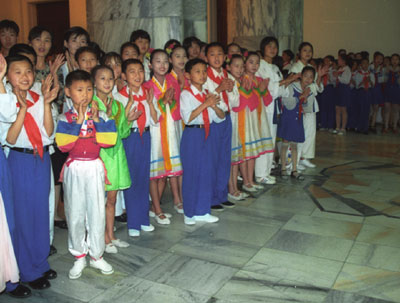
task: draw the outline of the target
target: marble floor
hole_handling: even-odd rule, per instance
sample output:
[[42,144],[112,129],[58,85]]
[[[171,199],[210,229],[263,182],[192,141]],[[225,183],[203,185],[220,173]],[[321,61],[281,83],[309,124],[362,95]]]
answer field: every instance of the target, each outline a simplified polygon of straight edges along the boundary
[[[55,244],[59,252],[49,258],[50,266],[58,272],[59,277],[51,282],[52,287],[44,291],[34,291],[32,297],[20,302],[163,302],[219,302],[335,302],[367,303],[400,302],[400,139],[398,135],[361,135],[350,133],[342,137],[323,132],[317,132],[317,168],[305,170],[306,179],[302,182],[278,180],[278,184],[266,188],[264,192],[238,204],[235,208],[217,214],[221,221],[215,224],[197,224],[193,226],[185,226],[182,217],[174,213],[169,193],[164,198],[164,209],[174,215],[170,226],[161,226],[153,222],[157,229],[151,233],[145,233],[138,239],[129,238],[124,224],[118,224],[117,236],[132,244],[128,249],[120,249],[120,253],[104,257],[114,266],[115,274],[106,277],[88,267],[79,280],[69,280],[67,274],[74,260],[67,250],[67,231],[56,228]],[[6,295],[0,295],[0,302],[19,302]]]

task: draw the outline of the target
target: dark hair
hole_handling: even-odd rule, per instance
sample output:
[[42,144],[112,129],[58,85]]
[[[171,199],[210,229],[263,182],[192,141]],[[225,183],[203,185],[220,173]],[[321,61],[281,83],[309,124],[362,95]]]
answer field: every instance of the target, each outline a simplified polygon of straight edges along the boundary
[[340,54],[338,57],[345,61],[345,64],[350,67],[353,65],[353,60],[348,56],[344,54]]
[[244,57],[245,62],[247,62],[247,61],[250,57],[251,56],[258,56],[256,57],[260,58],[260,56],[257,52],[253,51],[250,51],[248,52],[246,57]]
[[366,58],[369,59],[369,52],[365,51],[361,51],[361,53],[360,53],[362,58]]
[[289,49],[287,49],[282,52],[285,53],[288,57],[289,55],[290,60],[293,60],[294,56],[294,53]]
[[75,81],[90,81],[92,84],[93,86],[93,79],[91,75],[91,74],[86,71],[80,70],[76,70],[71,72],[67,75],[65,82],[65,87],[70,88]]
[[202,64],[206,66],[207,66],[207,63],[203,60],[199,58],[195,58],[188,61],[185,66],[185,72],[190,73],[194,66],[198,64]]
[[360,61],[361,64],[363,61],[367,61],[369,64],[369,59],[367,57],[363,57]]
[[239,44],[233,42],[229,44],[228,44],[226,48],[226,53],[228,53],[230,47],[235,46],[239,48],[240,52],[242,52],[242,50]]
[[40,38],[43,32],[47,32],[50,34],[51,38],[51,42],[53,42],[53,34],[47,29],[43,27],[39,26],[35,26],[29,31],[28,40],[30,42],[37,38]]
[[33,64],[28,57],[21,55],[15,54],[17,55],[10,55],[6,57],[7,65],[7,73],[12,63],[17,62],[21,62],[23,61],[28,62],[32,69],[33,70],[34,70],[34,66]]
[[242,55],[237,54],[233,54],[228,63],[228,65],[231,65],[233,61],[233,60],[237,59],[241,59],[244,63],[245,60]]
[[13,30],[18,37],[19,31],[19,27],[14,21],[6,19],[0,21],[0,31],[2,30],[9,29]]
[[223,53],[225,53],[224,48],[222,44],[218,42],[212,42],[208,44],[207,45],[205,49],[205,55],[207,56],[209,49],[213,47],[219,47],[221,48]]
[[35,57],[35,62],[32,62],[33,65],[36,65],[37,55],[35,51],[31,46],[27,44],[20,43],[12,46],[9,51],[9,56],[15,56],[23,54],[29,54]]
[[323,58],[327,58],[332,62],[335,60],[333,56],[332,55],[328,55]]
[[181,44],[178,40],[174,39],[171,39],[167,41],[164,45],[164,49],[165,51],[168,47],[169,49],[169,46],[173,45],[172,49],[176,47],[177,46],[181,46]]
[[153,60],[155,55],[158,53],[162,53],[166,55],[168,57],[169,57],[168,53],[165,50],[161,49],[156,49],[154,50],[153,50],[150,56],[150,62],[151,64]]
[[189,48],[191,47],[193,43],[197,44],[200,48],[201,40],[194,36],[192,36],[184,39],[182,45],[188,53]]
[[133,31],[130,36],[130,42],[135,42],[138,38],[147,39],[150,43],[151,41],[151,39],[149,33],[147,31],[140,29]]
[[81,36],[85,36],[85,37],[87,40],[88,45],[90,41],[90,36],[88,32],[84,29],[83,28],[78,26],[76,26],[69,28],[64,34],[64,41],[68,42],[68,41],[72,36],[76,37]]
[[398,57],[400,60],[400,55],[397,53],[395,53],[391,55],[391,58],[396,57]]
[[99,60],[98,52],[93,48],[89,46],[83,46],[85,47],[81,47],[76,51],[75,55],[75,59],[78,63],[78,60],[81,54],[85,52],[91,53],[96,56],[96,59]]
[[275,56],[272,61],[272,63],[278,67],[281,72],[283,72],[283,62],[284,64],[282,56]]
[[143,66],[142,62],[138,59],[128,59],[122,62],[122,73],[126,73],[126,71],[129,65],[133,64],[137,64],[143,67]]
[[314,52],[313,47],[311,43],[307,42],[303,42],[299,45],[298,49],[299,55],[301,51],[304,47],[309,46],[311,49],[313,54]]
[[384,57],[383,53],[382,53],[378,51],[376,51],[373,56],[374,59],[379,56],[380,56]]
[[129,41],[124,43],[123,43],[120,48],[120,54],[122,57],[122,54],[125,49],[125,48],[130,47],[134,48],[136,51],[138,55],[140,55],[140,51],[138,46],[134,43]]
[[114,80],[114,74],[113,69],[106,65],[97,65],[97,66],[93,68],[91,72],[91,76],[92,76],[94,82],[97,73],[101,70],[105,69],[110,71],[112,73],[113,77]]
[[88,46],[92,48],[97,54],[97,59],[100,61],[105,54],[105,53],[101,48],[98,43],[92,41],[90,42],[89,42]]
[[343,52],[346,54],[346,50],[344,49],[339,49],[338,51],[338,55],[339,54]]
[[302,69],[301,74],[302,76],[305,72],[310,71],[312,71],[313,75],[314,78],[316,73],[316,72],[314,67],[310,66],[306,66]]
[[264,37],[260,42],[260,49],[262,56],[265,56],[264,51],[266,46],[272,42],[273,42],[277,45],[278,51],[279,49],[279,43],[277,39],[277,38],[270,36],[266,36],[268,37]]
[[108,52],[110,53],[106,53],[102,58],[100,62],[102,66],[103,65],[106,65],[106,62],[114,58],[115,61],[120,61],[118,62],[122,64],[122,59],[120,55],[118,53],[114,52]]

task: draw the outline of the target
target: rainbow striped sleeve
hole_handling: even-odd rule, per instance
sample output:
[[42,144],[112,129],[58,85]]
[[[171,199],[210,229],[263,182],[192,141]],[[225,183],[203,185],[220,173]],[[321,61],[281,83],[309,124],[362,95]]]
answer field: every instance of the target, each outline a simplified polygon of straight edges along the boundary
[[111,147],[111,146],[115,145],[117,140],[118,134],[116,129],[116,125],[114,120],[111,119],[104,123],[101,119],[100,121],[102,122],[94,122],[95,127],[96,131],[96,142],[103,148]]
[[80,131],[81,127],[81,124],[71,123],[69,123],[65,121],[60,120],[57,125],[56,133],[55,138],[58,148],[63,152],[67,152],[71,151],[74,147],[76,142],[79,138]]

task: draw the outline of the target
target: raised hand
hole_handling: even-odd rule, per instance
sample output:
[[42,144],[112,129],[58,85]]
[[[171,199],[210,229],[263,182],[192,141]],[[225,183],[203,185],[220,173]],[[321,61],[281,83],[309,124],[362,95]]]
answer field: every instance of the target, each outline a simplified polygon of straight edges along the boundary
[[146,100],[147,102],[150,106],[153,105],[154,91],[153,87],[150,87],[147,92]]
[[252,88],[251,87],[252,82],[249,76],[248,75],[244,75],[241,82],[241,86],[246,90],[248,91]]
[[78,69],[78,67],[74,60],[70,54],[68,50],[65,52],[65,56],[67,64],[67,65],[69,72],[74,71],[77,67]]
[[60,67],[64,64],[65,60],[65,56],[62,54],[58,54],[55,59],[54,61],[49,63],[50,71],[51,74],[55,77]]
[[175,89],[172,87],[171,87],[165,92],[164,99],[164,104],[171,104],[175,94]]
[[92,103],[91,111],[92,115],[92,117],[93,121],[97,123],[100,122],[99,117],[99,109],[97,101],[93,100]]
[[6,73],[7,69],[7,63],[3,55],[0,52],[0,79],[1,81],[4,77]]
[[219,95],[209,93],[206,97],[206,101],[205,99],[204,103],[207,107],[211,107],[213,108],[219,103],[220,99]]
[[306,87],[302,94],[300,95],[300,99],[305,99],[305,101],[306,101],[311,91],[310,87]]
[[127,118],[128,122],[130,122],[134,121],[138,119],[142,113],[143,112],[136,109],[138,108],[134,107],[133,110],[128,113]]
[[232,92],[235,82],[233,80],[229,79],[225,79],[227,82],[228,89],[227,90],[228,92]]
[[17,100],[19,104],[21,109],[25,109],[27,108],[27,104],[26,100],[21,91],[18,87],[15,87],[13,90],[13,91],[17,98]]
[[233,81],[229,79],[223,79],[221,83],[218,87],[217,89],[219,92],[228,91],[231,86],[230,81]]
[[268,78],[264,79],[259,83],[259,89],[261,92],[265,91],[268,87],[270,79]]
[[317,73],[318,71],[318,76],[321,77],[322,77],[328,73],[329,67],[327,66],[319,66],[318,70]]

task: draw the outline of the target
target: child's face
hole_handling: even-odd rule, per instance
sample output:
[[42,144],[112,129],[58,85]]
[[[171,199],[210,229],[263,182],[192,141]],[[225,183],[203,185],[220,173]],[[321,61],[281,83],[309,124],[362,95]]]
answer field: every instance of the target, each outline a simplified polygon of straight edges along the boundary
[[390,65],[391,64],[390,60],[391,62],[390,58],[385,57],[383,60],[383,65],[386,67]]
[[150,67],[152,68],[154,74],[158,76],[158,75],[163,76],[168,72],[169,66],[169,60],[168,55],[162,52],[158,52],[153,56]]
[[33,84],[35,75],[34,76],[34,71],[31,64],[26,61],[17,61],[11,63],[8,70],[7,75],[8,80],[13,88],[18,88],[22,91],[26,91],[30,89]]
[[241,55],[241,51],[239,47],[236,45],[231,45],[228,49],[228,55],[232,55],[236,54]]
[[144,81],[144,76],[145,78],[143,66],[140,64],[129,64],[127,67],[126,72],[122,74],[123,79],[128,83],[129,87],[136,89],[139,89],[142,84]]
[[138,59],[139,55],[134,47],[130,46],[128,46],[124,48],[121,54],[122,60],[124,61],[128,59]]
[[205,61],[207,61],[207,59],[205,53],[206,45],[203,45],[201,48],[199,56],[199,58]]
[[236,57],[228,66],[227,65],[228,69],[234,78],[238,79],[243,75],[244,71],[244,63],[243,59],[237,58]]
[[369,67],[369,63],[368,60],[362,60],[361,64],[361,68],[365,71],[367,71]]
[[282,56],[283,62],[289,62],[290,61],[290,57],[284,52],[283,51]]
[[174,69],[181,70],[183,70],[188,59],[186,53],[186,51],[182,48],[180,47],[173,51],[173,52],[171,56],[170,61]]
[[199,44],[192,42],[191,46],[188,49],[189,59],[193,59],[199,57],[200,53],[200,48]]
[[70,87],[65,87],[65,94],[71,99],[73,103],[75,108],[79,107],[80,104],[88,103],[92,100],[93,96],[93,85],[91,81],[87,81],[80,80],[76,81],[73,81]]
[[88,44],[87,38],[83,35],[77,36],[78,35],[73,35],[67,40],[69,41],[64,41],[64,45],[68,50],[71,55],[74,56],[76,52],[80,47],[87,46]]
[[276,43],[272,41],[273,42],[271,42],[265,46],[264,51],[264,57],[268,58],[272,58],[276,57],[276,56],[278,52],[278,48]]
[[114,77],[115,75],[115,80],[120,78],[121,76],[121,62],[115,58],[114,57],[110,59],[104,64],[106,65],[113,69]]
[[207,61],[210,66],[216,69],[220,69],[222,66],[225,60],[225,56],[224,51],[221,46],[213,46],[208,49],[207,57]]
[[355,56],[356,61],[357,60],[361,60],[362,58],[362,57],[361,53],[357,53]]
[[246,72],[247,72],[253,75],[258,71],[260,63],[260,59],[259,57],[255,55],[251,55],[247,60],[245,64],[245,68]]
[[394,67],[399,65],[400,60],[399,56],[392,56],[391,59],[391,65]]
[[381,65],[383,62],[383,56],[379,55],[375,57],[374,60],[374,64],[377,65]]
[[195,86],[202,86],[207,80],[207,68],[205,64],[199,63],[195,65],[194,65],[191,70],[190,73],[186,73],[186,75],[189,79],[192,85],[193,84]]
[[307,87],[313,83],[314,79],[314,73],[311,71],[307,71],[303,73],[301,77],[301,83],[303,87]]
[[48,54],[51,48],[52,44],[52,39],[50,33],[46,31],[43,31],[40,36],[33,39],[30,43],[35,51],[37,56],[40,57],[46,57]]
[[351,69],[352,72],[356,71],[358,69],[358,65],[357,62],[354,62]]
[[140,55],[142,55],[146,54],[148,50],[150,45],[149,40],[143,38],[139,38],[134,41],[134,43],[139,47],[140,53]]
[[327,57],[323,59],[323,63],[325,67],[326,66],[330,67],[332,65],[332,61],[328,58]]
[[80,69],[88,72],[91,73],[92,69],[96,66],[98,62],[97,61],[96,55],[90,52],[84,52],[82,53],[81,53],[78,59],[78,64]]
[[95,81],[95,85],[96,89],[102,93],[103,93],[108,95],[112,90],[114,86],[115,81],[113,75],[111,71],[107,69],[100,69],[96,74]]
[[312,48],[308,45],[305,45],[300,51],[300,59],[306,62],[307,62],[312,59],[313,53]]
[[340,56],[338,59],[338,66],[341,67],[345,66],[345,62]]
[[1,30],[0,35],[0,41],[1,47],[5,49],[9,49],[14,45],[16,44],[17,40],[17,35],[14,30],[5,28],[7,29],[5,29]]

